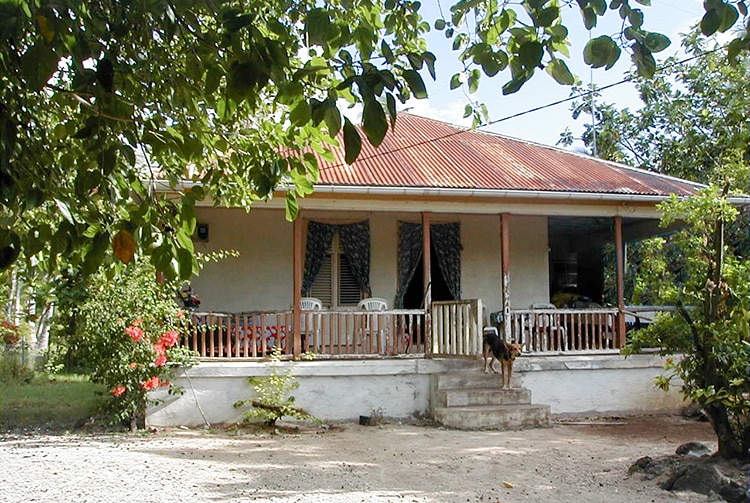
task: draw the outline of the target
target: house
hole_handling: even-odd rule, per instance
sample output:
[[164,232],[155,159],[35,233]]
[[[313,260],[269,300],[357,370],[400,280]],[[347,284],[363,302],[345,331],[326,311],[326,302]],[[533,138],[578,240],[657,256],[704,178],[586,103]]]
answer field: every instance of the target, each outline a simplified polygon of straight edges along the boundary
[[[290,357],[311,352],[315,359],[291,363],[300,382],[296,403],[325,419],[350,419],[378,408],[389,417],[434,414],[439,392],[436,375],[480,371],[481,331],[488,325],[525,344],[525,354],[516,365],[519,382],[554,413],[593,413],[677,409],[681,397],[653,389],[652,380],[662,369],[661,359],[653,354],[624,358],[618,354],[626,339],[626,318],[638,311],[623,304],[623,266],[627,241],[661,233],[656,205],[671,195],[688,196],[700,188],[698,184],[558,149],[488,133],[468,131],[442,122],[403,113],[377,150],[366,143],[353,165],[345,164],[342,151],[334,151],[334,161],[320,159],[320,178],[312,195],[300,200],[300,215],[293,223],[285,220],[283,196],[257,205],[248,213],[241,209],[203,206],[197,212],[202,232],[196,240],[196,251],[237,250],[240,256],[208,265],[191,285],[201,300],[200,313],[193,313],[193,330],[186,343],[202,354],[202,362],[181,379],[193,391],[149,411],[150,424],[198,424],[210,415],[210,422],[236,421],[240,415],[230,404],[252,393],[244,377],[269,373],[264,356],[277,345]],[[615,271],[617,291],[613,304],[606,306],[604,275],[606,266]],[[385,310],[369,311],[358,303],[372,297],[386,300]],[[302,310],[302,298],[319,298],[322,309]],[[559,298],[586,300],[573,308],[553,305]],[[605,263],[605,246],[614,246],[613,263]]]

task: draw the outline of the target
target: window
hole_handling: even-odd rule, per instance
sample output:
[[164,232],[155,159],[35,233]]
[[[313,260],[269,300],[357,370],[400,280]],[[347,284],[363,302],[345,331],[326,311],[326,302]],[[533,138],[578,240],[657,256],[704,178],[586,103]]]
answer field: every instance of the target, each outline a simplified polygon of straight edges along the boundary
[[361,299],[360,288],[353,274],[348,260],[342,249],[338,233],[333,236],[331,247],[326,254],[320,269],[310,289],[309,295],[320,299],[324,306],[332,308],[347,306],[356,306]]

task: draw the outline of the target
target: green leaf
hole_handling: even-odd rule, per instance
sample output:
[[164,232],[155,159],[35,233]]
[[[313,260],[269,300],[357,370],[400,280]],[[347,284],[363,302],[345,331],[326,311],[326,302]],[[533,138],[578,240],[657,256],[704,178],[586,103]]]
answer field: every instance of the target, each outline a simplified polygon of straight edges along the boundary
[[309,122],[311,118],[312,111],[310,105],[305,101],[301,101],[294,107],[290,113],[289,117],[292,124],[299,126],[303,126]]
[[633,48],[633,54],[632,58],[638,70],[638,74],[646,78],[651,78],[654,74],[656,70],[656,62],[651,53],[645,45],[638,42],[636,42]]
[[193,273],[193,254],[189,251],[183,248],[177,248],[177,256],[179,275],[180,280],[188,280],[192,277]]
[[521,45],[518,51],[518,56],[522,65],[527,68],[533,68],[541,65],[541,60],[543,56],[543,45],[537,41],[528,41]]
[[359,155],[362,145],[361,137],[356,129],[349,119],[345,117],[343,129],[344,134],[345,162],[348,164],[352,164]]
[[430,51],[422,53],[422,58],[427,67],[428,71],[434,81],[436,79],[435,66],[436,56]]
[[716,9],[711,9],[706,12],[702,19],[700,23],[700,27],[703,34],[709,36],[714,34],[719,28],[721,24],[721,19]]
[[462,83],[461,75],[460,73],[456,73],[451,77],[450,82],[450,89],[453,90],[457,88],[461,87]]
[[605,0],[589,0],[589,4],[596,14],[600,16],[604,15],[607,9],[607,6]]
[[308,40],[311,45],[317,45],[326,46],[330,37],[332,39],[332,27],[330,18],[327,9],[317,8],[309,11],[305,22],[305,26],[308,37]]
[[385,59],[388,64],[391,64],[395,59],[394,55],[390,47],[384,39],[381,43],[381,53]]
[[470,71],[467,82],[469,93],[471,94],[477,91],[479,85],[480,77],[480,73],[476,68]]
[[630,22],[632,27],[638,29],[642,26],[644,18],[643,12],[639,9],[632,9],[628,15],[628,21]]
[[446,28],[446,24],[445,20],[441,19],[437,19],[434,23],[434,28],[439,31],[441,31]]
[[52,46],[42,43],[37,43],[29,48],[21,57],[20,61],[22,74],[30,89],[36,91],[40,90],[45,86],[57,69],[58,59]]
[[415,98],[420,99],[424,99],[428,97],[427,91],[423,80],[420,74],[415,70],[406,70],[403,72],[403,76],[407,83]]
[[[291,222],[295,220],[299,214],[299,205],[296,196],[293,192],[289,191],[286,195],[285,202],[285,216],[286,220]],[[346,123],[344,129],[346,132]]]
[[513,94],[519,90],[528,79],[525,75],[520,75],[513,78],[513,79],[502,86],[502,91],[503,95]]
[[339,111],[334,102],[332,105],[327,107],[325,112],[324,119],[330,135],[334,137],[338,134],[341,128],[341,115]]
[[545,70],[560,84],[565,85],[573,85],[575,82],[575,78],[563,60],[555,58],[546,66]]
[[720,9],[718,9],[720,17],[720,24],[717,31],[724,33],[735,24],[739,17],[739,13],[733,5],[727,4],[722,3]]
[[380,103],[373,99],[365,102],[363,110],[362,124],[362,128],[371,144],[376,147],[380,145],[387,131],[387,122],[385,113]]
[[535,25],[542,27],[548,27],[552,26],[554,22],[558,19],[560,14],[559,7],[554,6],[543,9],[535,15]]
[[646,6],[651,6],[651,0],[635,0],[636,2],[637,3]]
[[604,35],[590,40],[586,45],[584,49],[584,61],[594,68],[606,67],[606,69],[610,69],[619,58],[621,51],[617,44],[608,36]]
[[407,53],[407,57],[413,69],[418,70],[422,68],[423,62],[422,55],[418,53]]
[[644,42],[645,46],[653,53],[659,52],[667,48],[671,43],[668,37],[662,34],[658,33],[651,32],[647,32]]

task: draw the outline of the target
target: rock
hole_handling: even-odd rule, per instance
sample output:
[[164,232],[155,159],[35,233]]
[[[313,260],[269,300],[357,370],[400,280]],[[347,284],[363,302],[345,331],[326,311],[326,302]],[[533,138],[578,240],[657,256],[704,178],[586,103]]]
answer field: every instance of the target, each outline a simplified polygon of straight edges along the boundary
[[683,466],[676,470],[673,474],[663,485],[663,489],[670,491],[690,491],[706,495],[708,495],[712,492],[719,493],[723,484],[729,484],[728,479],[719,470],[715,465],[709,464],[696,464]]
[[699,457],[707,456],[711,454],[711,450],[704,444],[700,442],[688,442],[684,443],[677,448],[675,452],[679,455],[685,455]]

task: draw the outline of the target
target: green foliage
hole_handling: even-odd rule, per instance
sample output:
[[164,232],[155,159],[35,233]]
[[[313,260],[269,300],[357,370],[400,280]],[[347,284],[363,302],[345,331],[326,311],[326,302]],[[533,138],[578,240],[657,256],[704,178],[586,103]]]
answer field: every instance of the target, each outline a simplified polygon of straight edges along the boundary
[[[658,253],[649,258],[646,274],[641,277],[644,289],[650,289],[665,303],[677,306],[677,315],[662,316],[646,329],[634,332],[625,353],[637,352],[644,347],[660,347],[663,354],[672,355],[667,364],[668,375],[657,380],[656,385],[668,390],[675,378],[680,378],[682,395],[700,406],[709,417],[719,440],[719,452],[725,458],[746,458],[750,450],[750,378],[748,372],[750,368],[750,263],[746,257],[736,256],[724,240],[725,226],[737,218],[738,211],[728,200],[729,184],[722,188],[712,185],[693,197],[685,199],[673,198],[659,207],[663,213],[662,224],[667,225],[678,219],[684,220],[686,228],[673,237],[674,244],[682,251],[684,269],[677,274]],[[734,163],[734,171],[745,172],[747,167]]]
[[[279,195],[277,188],[284,187],[287,218],[297,217],[300,198],[309,194],[320,173],[316,158],[311,151],[327,156],[327,147],[343,129],[346,163],[355,162],[364,141],[340,104],[363,105],[362,131],[368,142],[377,146],[396,121],[398,103],[427,96],[424,78],[435,78],[436,57],[426,48],[425,35],[430,29],[422,3],[408,0],[330,0],[323,5],[315,0],[152,2],[91,2],[83,0],[11,0],[0,4],[0,270],[22,260],[28,268],[52,273],[94,274],[101,265],[147,259],[168,277],[188,280],[197,269],[192,241],[196,203],[209,198],[216,204],[249,207],[256,201]],[[463,86],[471,93],[479,89],[481,77],[504,75],[503,93],[515,93],[541,68],[559,83],[569,85],[576,81],[562,58],[568,56],[568,30],[562,19],[562,9],[573,2],[554,0],[494,1],[458,0],[433,23],[451,41],[464,69],[451,79],[451,88]],[[578,0],[579,12],[589,30],[605,15],[622,18],[621,33],[593,39],[583,52],[593,66],[611,67],[623,51],[629,51],[640,74],[651,75],[656,67],[653,55],[668,46],[667,37],[644,29],[644,0]],[[744,1],[713,0],[704,4],[703,32],[724,31],[748,18]],[[743,33],[729,45],[733,59],[745,51],[749,34]],[[486,119],[486,107],[471,102],[465,111],[477,123]]]
[[78,309],[76,330],[67,340],[70,350],[89,372],[92,382],[106,386],[111,395],[107,405],[108,414],[116,421],[129,421],[132,429],[144,415],[146,407],[152,401],[148,392],[163,386],[170,386],[170,392],[179,392],[170,382],[174,368],[194,365],[196,356],[186,348],[179,345],[182,330],[181,319],[183,315],[175,303],[175,290],[171,284],[158,284],[153,266],[140,262],[133,262],[112,277],[102,274],[93,277],[89,287],[89,297]]
[[[728,152],[741,151],[743,159],[748,160],[747,146],[750,142],[750,129],[747,124],[747,111],[750,107],[750,66],[747,52],[737,56],[737,65],[727,64],[724,53],[707,46],[696,31],[685,37],[682,44],[688,54],[701,57],[685,63],[678,63],[676,58],[668,59],[663,68],[653,79],[640,79],[636,81],[642,104],[637,112],[626,109],[619,110],[610,104],[600,102],[598,93],[594,92],[573,103],[572,114],[574,119],[586,118],[582,140],[590,150],[596,144],[596,155],[602,158],[634,165],[642,168],[704,183],[724,180],[723,175],[717,171]],[[562,135],[559,143],[571,145],[574,140],[569,131]],[[593,110],[593,125],[589,119]]]
[[251,399],[238,401],[233,406],[237,408],[251,406],[245,413],[245,421],[251,422],[260,418],[268,426],[274,426],[277,420],[284,417],[288,417],[320,423],[321,421],[312,415],[294,405],[295,400],[291,393],[300,386],[293,374],[293,368],[290,364],[283,372],[280,367],[282,351],[280,347],[274,347],[271,357],[270,376],[248,378],[248,382],[253,386],[256,397]]

